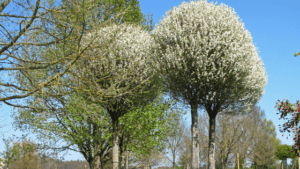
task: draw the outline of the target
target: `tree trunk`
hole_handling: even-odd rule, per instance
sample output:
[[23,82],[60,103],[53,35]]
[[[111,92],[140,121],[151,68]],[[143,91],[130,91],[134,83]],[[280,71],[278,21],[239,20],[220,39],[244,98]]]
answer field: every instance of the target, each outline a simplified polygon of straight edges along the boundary
[[95,155],[94,158],[88,160],[89,166],[90,169],[103,169],[101,168],[100,167],[100,155]]
[[209,169],[215,169],[215,121],[216,115],[210,115],[209,122],[209,154],[208,165]]
[[226,169],[225,166],[224,157],[222,157],[222,169]]
[[119,151],[118,136],[118,119],[112,119],[113,127],[113,144],[112,151],[113,155],[112,153],[113,157],[113,169],[118,169],[119,167],[118,168],[119,162]]
[[126,161],[126,169],[130,169],[128,168],[129,162],[128,164],[129,156],[129,151],[125,151]]
[[238,162],[237,160],[238,169],[240,169],[239,166],[239,153],[237,153],[237,158]]
[[104,157],[100,157],[100,169],[104,169],[103,158]]
[[[92,169],[103,169],[101,168],[100,167],[100,156],[101,155],[97,154],[94,156],[93,163],[94,168]],[[90,167],[90,169],[91,169],[91,168]]]
[[198,122],[197,105],[198,107],[197,103],[192,103],[191,107],[192,125],[191,129],[192,129],[192,162],[192,169],[199,169],[199,135],[198,126]]
[[125,157],[123,153],[122,158],[121,164],[122,162],[121,166],[121,169],[125,169]]
[[173,169],[175,169],[175,154],[173,154]]
[[300,169],[300,157],[298,157],[298,168]]

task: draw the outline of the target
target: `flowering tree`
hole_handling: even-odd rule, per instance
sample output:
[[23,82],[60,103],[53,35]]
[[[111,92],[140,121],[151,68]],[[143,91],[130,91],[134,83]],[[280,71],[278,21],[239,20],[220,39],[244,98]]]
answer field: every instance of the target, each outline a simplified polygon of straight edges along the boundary
[[[292,118],[283,124],[282,128],[280,127],[279,127],[281,132],[283,132],[288,131],[290,134],[291,130],[289,129],[292,129],[292,133],[294,134],[294,139],[295,143],[293,146],[293,152],[294,150],[297,155],[299,158],[300,156],[299,146],[300,144],[300,131],[298,125],[298,124],[300,117],[300,104],[298,99],[296,103],[293,103],[295,104],[290,103],[288,99],[286,101],[285,99],[281,101],[279,99],[276,103],[276,106],[273,108],[278,108],[276,109],[280,112],[275,114],[280,114],[280,118],[285,119],[287,119],[288,114],[290,114]],[[299,53],[295,53],[294,56],[300,55],[300,51]],[[284,136],[284,135],[285,134],[281,135]]]
[[[285,122],[282,127],[282,129],[280,125],[279,124],[280,132],[285,132],[286,130],[289,134],[291,131],[294,135],[294,141],[293,150],[299,158],[300,156],[299,148],[300,142],[300,131],[298,125],[298,124],[300,117],[300,113],[299,115],[300,109],[300,104],[298,99],[297,102],[293,104],[292,104],[287,100],[284,99],[283,101],[278,100],[276,103],[275,109],[277,106],[277,110],[281,113],[276,113],[278,114],[282,114],[279,116],[283,119],[287,119],[285,117],[289,114],[293,117],[286,122]],[[284,135],[285,134],[281,135],[284,136]]]
[[191,107],[192,124],[192,143],[193,147],[192,156],[192,169],[199,168],[199,152],[197,124],[197,108],[205,108],[209,116],[209,169],[215,169],[215,119],[219,111],[227,109],[236,109],[248,111],[252,105],[256,103],[263,94],[267,79],[265,69],[256,49],[252,42],[252,38],[249,32],[245,30],[244,25],[232,9],[223,4],[219,6],[215,4],[205,1],[189,2],[191,3],[184,2],[178,7],[174,7],[172,10],[168,11],[153,32],[155,40],[159,45],[157,52],[158,52],[161,69],[164,73],[166,81],[165,83],[172,97],[180,99]]
[[96,32],[94,31],[86,35],[83,39],[88,42],[93,41],[93,46],[102,46],[103,43],[112,42],[105,47],[93,50],[89,50],[84,54],[90,58],[84,57],[77,62],[71,72],[76,77],[74,81],[78,80],[78,84],[84,83],[87,81],[79,81],[82,79],[89,79],[90,83],[89,85],[83,84],[84,86],[88,86],[88,90],[96,93],[100,91],[108,92],[116,97],[97,97],[97,95],[91,95],[87,94],[87,100],[97,103],[106,110],[112,119],[113,133],[113,169],[118,169],[118,155],[119,149],[118,144],[119,140],[118,133],[119,133],[118,128],[119,118],[131,111],[139,105],[145,105],[155,99],[161,88],[162,84],[157,72],[151,67],[157,65],[154,59],[153,60],[152,48],[155,44],[153,39],[148,32],[142,29],[142,27],[125,24],[120,25],[113,25],[100,29]]

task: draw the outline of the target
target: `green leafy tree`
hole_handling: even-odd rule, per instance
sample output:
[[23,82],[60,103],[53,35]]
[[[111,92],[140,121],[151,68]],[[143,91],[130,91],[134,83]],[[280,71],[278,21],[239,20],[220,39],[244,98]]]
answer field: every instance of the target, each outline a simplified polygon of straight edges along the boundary
[[[5,143],[6,149],[2,154],[5,160],[6,167],[13,169],[25,169],[30,168],[35,169],[39,169],[41,165],[41,159],[38,153],[37,146],[38,145],[34,143],[29,140],[24,140],[20,142],[16,142],[11,139],[3,139],[4,143]],[[13,143],[13,145],[10,144]]]
[[[19,125],[19,128],[24,131],[28,130],[37,133],[38,137],[46,139],[52,142],[64,141],[65,144],[61,147],[53,147],[57,151],[72,150],[82,154],[89,164],[90,168],[103,167],[109,165],[111,154],[112,142],[111,144],[112,129],[111,120],[107,112],[101,107],[94,104],[90,104],[77,97],[79,100],[69,100],[69,103],[60,103],[67,105],[62,109],[57,109],[44,113],[44,116],[36,116],[36,114],[28,111],[19,112],[21,117],[27,117],[26,119],[20,118],[15,120],[15,125]],[[164,146],[162,140],[168,135],[170,119],[174,116],[179,116],[180,114],[169,112],[169,108],[173,103],[169,101],[164,103],[159,98],[152,103],[148,105],[132,111],[121,118],[119,126],[120,128],[120,153],[129,150],[137,154],[146,154],[147,150],[157,147],[163,148]],[[55,117],[57,118],[50,120],[45,116]]]
[[[94,128],[99,128],[99,124],[101,125],[108,122],[104,120],[105,117],[101,119],[102,113],[96,114],[92,112],[91,108],[85,109],[79,109],[81,112],[76,111],[75,108],[70,107],[70,116],[65,116],[69,112],[66,105],[70,103],[73,98],[78,104],[83,97],[79,95],[80,91],[85,91],[85,100],[89,89],[89,80],[77,78],[84,82],[78,83],[74,83],[74,81],[70,80],[73,72],[68,72],[68,76],[60,79],[55,83],[56,87],[52,88],[48,88],[42,93],[38,93],[26,101],[31,107],[22,107],[24,112],[19,118],[31,118],[27,124],[31,124],[36,129],[43,129],[53,131],[52,134],[56,134],[60,135],[64,138],[67,138],[71,132],[76,131],[75,134],[81,134],[81,137],[73,138],[73,141],[67,146],[62,149],[70,148],[75,143],[82,149],[79,151],[92,154],[91,146],[100,147],[99,143],[102,143],[104,148],[101,151],[107,152],[109,148],[107,142],[98,142],[99,144],[94,145],[89,142],[92,137],[87,137],[86,143],[87,148],[83,146],[80,139],[84,136],[91,134],[95,135],[100,132],[102,128],[98,130]],[[78,26],[82,26],[84,30],[88,31],[92,28],[95,30],[100,28],[104,20],[100,25],[99,18],[95,19],[95,15],[99,9],[103,9],[106,16],[112,15],[108,7],[113,4],[107,3],[102,4],[96,3],[92,3],[95,1],[86,1],[81,3],[80,1],[62,1],[63,3],[60,7],[67,10],[71,15],[62,15],[62,17],[53,14],[51,19],[59,18],[62,23],[72,24],[72,19],[77,19],[72,16],[72,13],[75,16],[79,13],[80,9],[86,7],[89,11],[89,15],[85,17],[81,18],[82,19]],[[51,49],[48,51],[54,51],[54,56],[61,54],[66,55],[70,55],[74,49],[73,47],[79,41],[69,41],[61,45],[56,46],[55,50]],[[51,122],[49,120],[49,126],[46,127],[38,123],[33,122],[35,118],[39,118],[39,122],[53,117],[55,120]],[[29,86],[33,84],[30,83],[23,78],[17,79],[25,86]],[[36,75],[47,77],[48,72],[38,72],[37,70]],[[67,31],[61,26],[57,26],[56,31],[61,32]],[[121,14],[115,10],[113,14],[117,19]],[[97,94],[101,96],[105,95],[105,89],[102,94],[94,91],[91,95]],[[63,126],[61,129],[55,125],[57,121]],[[54,67],[53,72],[60,70],[60,66]],[[82,35],[86,32],[82,31],[75,35]],[[83,102],[87,107],[91,104],[93,103]],[[75,88],[76,94],[72,94],[71,90]],[[146,22],[145,19],[139,19],[136,21]],[[88,112],[87,115],[81,115],[82,112]],[[52,59],[45,55],[45,60]],[[91,44],[85,41],[85,45],[89,46]],[[92,157],[90,157],[88,161],[92,163]],[[126,22],[126,17],[125,17],[121,22]],[[63,128],[67,128],[71,130],[64,131]],[[97,113],[102,110],[99,106]],[[109,129],[105,124],[103,128]],[[90,120],[95,118],[99,121]],[[56,136],[50,135],[53,139]],[[119,90],[117,94],[122,94]],[[127,17],[132,17],[131,15],[127,15]],[[112,20],[109,17],[107,21]],[[113,41],[114,37],[109,39]],[[67,88],[67,92],[62,92],[63,90],[66,91]],[[71,138],[75,136],[71,134]],[[120,21],[113,20],[115,21],[115,23]],[[146,27],[148,31],[150,28]],[[133,1],[129,3],[135,3]],[[46,51],[44,54],[48,54]],[[41,114],[41,116],[35,116]],[[112,92],[108,94],[113,94]],[[66,100],[67,98],[71,100]],[[77,85],[79,84],[84,86]]]
[[[285,162],[287,158],[295,158],[296,156],[296,154],[292,151],[294,150],[292,146],[288,145],[279,145],[276,147],[276,151],[275,154],[278,159],[282,161],[285,160]],[[283,162],[281,162],[281,165],[283,169]]]
[[192,169],[199,169],[199,133],[197,130],[197,112],[198,108],[206,109],[209,116],[209,169],[215,169],[215,120],[218,113],[226,109],[231,110],[235,109],[247,110],[253,105],[257,103],[263,94],[267,79],[265,70],[263,64],[253,43],[251,35],[245,28],[243,24],[232,10],[222,3],[219,7],[215,4],[204,1],[191,1],[190,3],[184,2],[179,6],[174,8],[166,13],[166,15],[152,33],[158,46],[157,50],[160,66],[165,78],[166,87],[169,91],[172,97],[181,100],[191,108],[192,126],[192,143],[193,147],[192,158]]
[[100,19],[102,21],[108,20],[112,17],[117,16],[117,14],[122,11],[126,11],[125,15],[121,16],[118,16],[118,18],[114,21],[116,22],[125,23],[139,23],[142,21],[143,17],[143,15],[139,6],[139,1],[137,0],[103,0],[99,2],[102,3],[108,4],[108,10],[110,11],[109,13],[105,12],[101,13],[98,13],[98,19]]
[[[118,168],[119,136],[118,131],[119,118],[125,114],[133,110],[139,106],[147,104],[157,97],[158,93],[161,91],[162,81],[158,73],[153,68],[156,63],[151,49],[155,44],[153,39],[148,32],[144,31],[141,27],[125,24],[120,25],[114,25],[101,29],[96,32],[86,35],[85,39],[92,39],[99,34],[103,35],[94,41],[95,45],[101,46],[103,42],[110,41],[111,36],[115,36],[119,38],[114,44],[102,49],[87,52],[86,55],[95,57],[96,58],[100,55],[107,55],[107,58],[100,58],[96,60],[92,59],[83,59],[77,62],[79,64],[71,71],[80,79],[88,79],[92,81],[89,90],[96,92],[100,90],[109,91],[117,97],[102,98],[104,97],[92,97],[91,100],[100,105],[106,110],[112,119],[113,131],[113,169]],[[126,91],[130,91],[130,93],[124,94],[118,94]],[[113,77],[112,79],[108,77]]]
[[177,106],[174,106],[175,102],[171,101],[165,101],[165,103],[162,103],[162,94],[157,100],[143,107],[125,114],[120,120],[120,141],[119,139],[120,154],[124,157],[126,153],[132,152],[137,156],[143,156],[148,157],[150,149],[153,154],[159,153],[165,149],[165,145],[164,142],[167,136],[170,135],[171,130],[170,126],[172,122],[172,118],[177,117],[177,118],[183,114]]

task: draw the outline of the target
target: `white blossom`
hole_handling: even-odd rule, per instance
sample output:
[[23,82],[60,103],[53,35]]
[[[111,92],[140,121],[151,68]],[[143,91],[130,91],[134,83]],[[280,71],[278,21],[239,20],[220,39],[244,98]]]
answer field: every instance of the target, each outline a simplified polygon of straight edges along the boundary
[[[138,88],[139,86],[147,84],[149,80],[156,74],[158,65],[154,59],[153,51],[152,50],[155,45],[154,40],[147,31],[143,30],[140,26],[136,26],[125,24],[115,25],[102,28],[96,31],[92,31],[83,37],[83,48],[90,44],[95,49],[86,51],[83,58],[76,63],[76,66],[72,67],[72,71],[81,81],[85,79],[90,82],[89,88],[94,88],[93,90],[103,94],[116,96],[122,93],[126,93],[126,87],[132,88],[137,87],[135,91],[148,90],[145,88]],[[106,81],[106,86],[100,83]]]
[[[256,48],[253,44],[251,35],[249,31],[245,29],[244,25],[236,14],[234,10],[226,5],[222,4],[218,6],[212,3],[208,3],[205,1],[191,1],[190,3],[184,2],[180,5],[167,12],[163,18],[152,32],[156,41],[160,46],[161,50],[157,50],[158,54],[162,57],[161,68],[166,71],[171,68],[175,71],[168,72],[168,76],[178,81],[183,77],[176,77],[179,71],[186,71],[186,68],[193,72],[190,74],[196,74],[198,80],[207,79],[205,83],[213,84],[220,80],[224,83],[228,83],[227,79],[229,74],[235,74],[236,80],[243,81],[231,86],[230,90],[236,89],[240,89],[238,92],[228,95],[228,100],[245,100],[249,100],[246,105],[251,105],[254,101],[259,99],[264,93],[264,88],[267,82],[266,72],[261,59]],[[220,96],[216,95],[208,96],[207,93],[206,99],[210,100]],[[245,76],[242,75],[249,70],[249,75]],[[180,96],[180,92],[178,88],[177,95]],[[192,61],[191,65],[188,61]],[[229,72],[225,71],[229,68]],[[175,83],[173,88],[176,88]]]

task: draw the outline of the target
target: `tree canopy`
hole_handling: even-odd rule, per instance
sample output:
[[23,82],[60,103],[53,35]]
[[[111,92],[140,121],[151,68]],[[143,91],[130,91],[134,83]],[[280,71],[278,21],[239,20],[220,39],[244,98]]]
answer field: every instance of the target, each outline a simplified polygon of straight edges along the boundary
[[226,5],[222,4],[220,6],[206,1],[192,1],[189,3],[185,2],[169,11],[165,15],[153,32],[153,35],[158,46],[157,50],[161,70],[164,72],[165,80],[165,84],[170,94],[174,98],[179,99],[191,106],[193,149],[193,168],[199,168],[199,156],[197,122],[197,108],[205,108],[210,117],[209,142],[209,169],[215,169],[215,135],[215,119],[218,113],[224,110],[240,109],[247,112],[252,106],[258,102],[263,94],[267,81],[266,73],[256,48],[252,41],[249,31],[245,29],[244,25],[234,11]]

